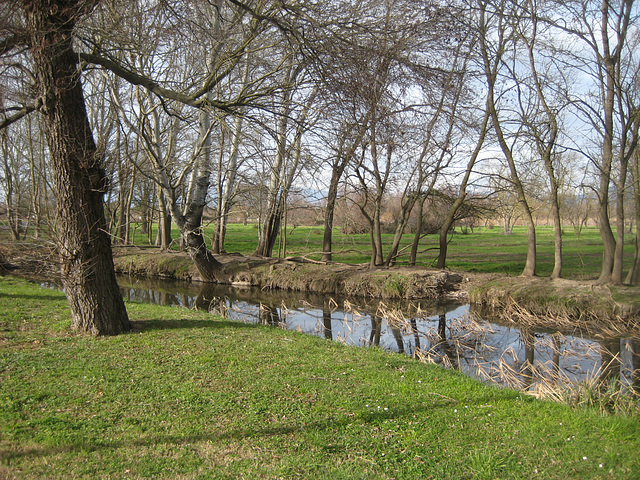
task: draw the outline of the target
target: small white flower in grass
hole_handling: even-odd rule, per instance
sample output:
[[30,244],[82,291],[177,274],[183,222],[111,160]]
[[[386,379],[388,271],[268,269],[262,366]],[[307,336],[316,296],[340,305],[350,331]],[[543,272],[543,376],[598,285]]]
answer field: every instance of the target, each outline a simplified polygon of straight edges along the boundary
[[599,468],[603,468],[603,464],[601,462],[599,465]]
[[388,411],[388,407],[384,407],[384,410],[387,411]]
[[454,413],[457,413],[459,411],[456,409],[454,409]]
[[588,460],[588,457],[584,456],[583,455],[583,459],[584,461]]

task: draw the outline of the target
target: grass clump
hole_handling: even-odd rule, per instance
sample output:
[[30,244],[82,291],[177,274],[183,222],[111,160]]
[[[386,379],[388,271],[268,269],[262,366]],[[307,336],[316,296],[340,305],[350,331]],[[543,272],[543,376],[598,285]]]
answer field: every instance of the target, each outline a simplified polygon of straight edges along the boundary
[[458,373],[378,350],[353,347],[280,329],[229,322],[201,311],[128,303],[129,314],[136,327],[134,333],[114,337],[94,338],[69,334],[68,308],[62,294],[20,281],[0,278],[0,473],[0,478],[350,478],[602,478],[631,479],[640,476],[640,460],[637,455],[640,417],[629,415],[610,415],[597,408],[573,408],[481,384]]

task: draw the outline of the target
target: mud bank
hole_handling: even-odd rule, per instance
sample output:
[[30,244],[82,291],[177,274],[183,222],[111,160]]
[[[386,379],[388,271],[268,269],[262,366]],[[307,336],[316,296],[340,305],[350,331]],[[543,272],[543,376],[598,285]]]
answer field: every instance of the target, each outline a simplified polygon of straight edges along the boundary
[[[464,276],[447,271],[400,267],[377,269],[371,269],[366,266],[331,263],[327,264],[311,262],[302,258],[268,259],[235,255],[223,255],[215,257],[223,264],[223,268],[216,276],[220,284],[249,286],[271,289],[387,299],[426,299],[455,298],[465,293],[461,286],[464,282]],[[128,252],[119,251],[115,256],[115,266],[118,273],[138,276],[168,278],[190,281],[201,281],[200,276],[187,254],[178,253],[162,253],[146,251]]]

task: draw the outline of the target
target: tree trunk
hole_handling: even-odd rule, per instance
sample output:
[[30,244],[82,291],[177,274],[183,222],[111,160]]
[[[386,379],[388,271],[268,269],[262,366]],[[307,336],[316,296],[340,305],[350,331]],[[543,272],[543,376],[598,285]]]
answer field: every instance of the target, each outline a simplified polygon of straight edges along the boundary
[[156,243],[163,251],[168,249],[172,241],[171,234],[171,214],[168,208],[165,196],[162,189],[158,189],[157,197],[159,208],[159,217]]
[[419,242],[422,237],[423,213],[424,207],[424,203],[426,200],[426,196],[422,195],[418,202],[418,210],[416,216],[417,217],[416,224],[416,229],[412,246],[410,256],[409,266],[414,266],[416,265]]
[[[234,118],[230,150],[228,160],[225,166],[227,172],[222,176],[222,165],[220,165],[218,170],[219,182],[219,209],[217,226],[214,233],[212,241],[212,247],[213,253],[225,253],[225,240],[228,218],[234,196],[235,196],[237,188],[237,178],[238,172],[244,160],[240,158],[239,151],[242,139],[243,125],[244,115],[238,113]],[[251,69],[250,55],[247,55],[242,81],[243,85],[247,83]],[[221,141],[221,151],[223,146]],[[221,135],[222,139],[226,136]]]
[[31,187],[31,212],[34,218],[34,238],[39,238],[40,234],[42,221],[41,216],[41,201],[42,197],[41,192],[41,186],[39,170],[36,165],[37,156],[34,150],[34,139],[32,135],[32,125],[30,117],[27,124],[29,155],[29,164]]
[[5,195],[6,213],[11,233],[11,236],[14,241],[20,240],[19,216],[14,205],[13,180],[13,173],[10,165],[9,164],[11,153],[9,152],[8,139],[8,135],[6,129],[0,132],[0,136],[2,147],[2,153],[4,164]]
[[327,204],[325,209],[324,222],[324,228],[322,250],[322,261],[327,262],[332,261],[332,235],[334,219],[335,207],[338,191],[338,184],[346,166],[347,161],[342,161],[338,166],[334,165],[330,181],[327,198]]
[[189,191],[185,210],[181,211],[175,197],[175,191],[166,187],[166,193],[170,200],[169,205],[173,218],[181,233],[181,242],[183,241],[203,280],[213,282],[222,265],[214,256],[208,248],[203,234],[202,221],[211,174],[210,152],[211,148],[210,135],[210,118],[208,112],[200,111],[199,128],[200,143],[203,147],[198,159],[194,166],[194,170],[188,190]]
[[117,334],[130,330],[130,324],[115,276],[111,247],[104,213],[103,196],[108,187],[108,181],[103,166],[103,159],[98,155],[86,111],[80,79],[80,69],[77,63],[78,58],[72,47],[72,33],[83,1],[24,1],[27,27],[38,87],[38,97],[42,99],[40,110],[44,117],[57,203],[57,212],[60,226],[57,240],[60,252],[64,287],[70,306],[74,329],[96,335]]
[[633,162],[631,166],[631,170],[633,179],[633,196],[635,211],[635,224],[636,228],[635,243],[635,249],[633,262],[624,283],[635,285],[640,285],[640,150],[636,150],[633,157]]
[[255,255],[266,257],[271,257],[277,240],[280,227],[282,221],[283,209],[283,204],[282,195],[279,195],[277,200],[272,204],[270,209],[267,213],[259,239],[259,243],[255,252]]

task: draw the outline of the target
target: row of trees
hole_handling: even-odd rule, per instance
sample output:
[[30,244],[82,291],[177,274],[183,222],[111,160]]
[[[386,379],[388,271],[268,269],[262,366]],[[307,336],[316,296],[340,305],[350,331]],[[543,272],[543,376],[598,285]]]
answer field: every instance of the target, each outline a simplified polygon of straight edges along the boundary
[[[118,0],[14,0],[0,5],[0,50],[3,72],[0,96],[5,196],[10,218],[21,178],[29,185],[29,207],[36,216],[55,201],[55,233],[76,329],[110,335],[130,328],[112,269],[111,236],[126,243],[133,201],[156,205],[162,221],[158,241],[165,247],[170,241],[171,222],[176,224],[203,278],[215,280],[221,266],[213,254],[224,252],[225,226],[232,207],[245,195],[262,201],[257,255],[271,256],[292,194],[323,195],[324,233],[323,260],[331,260],[334,212],[342,191],[365,219],[371,238],[371,265],[393,264],[410,218],[423,219],[430,200],[447,191],[448,207],[442,215],[439,267],[446,266],[447,235],[468,200],[505,192],[514,197],[528,227],[528,254],[523,276],[536,274],[536,243],[532,201],[543,193],[550,203],[555,231],[555,278],[562,273],[562,196],[573,186],[590,189],[584,198],[597,197],[599,225],[604,245],[600,282],[622,283],[627,198],[632,198],[638,216],[640,201],[638,165],[638,8],[633,0],[604,1],[464,0],[453,2],[406,0],[338,0],[327,2],[248,0],[199,0],[122,2]],[[393,243],[383,254],[381,214],[389,196],[399,198]],[[210,249],[202,232],[204,208],[215,208],[216,232]],[[640,273],[638,254],[626,281],[638,283]],[[415,261],[421,226],[417,226],[411,261]]]

